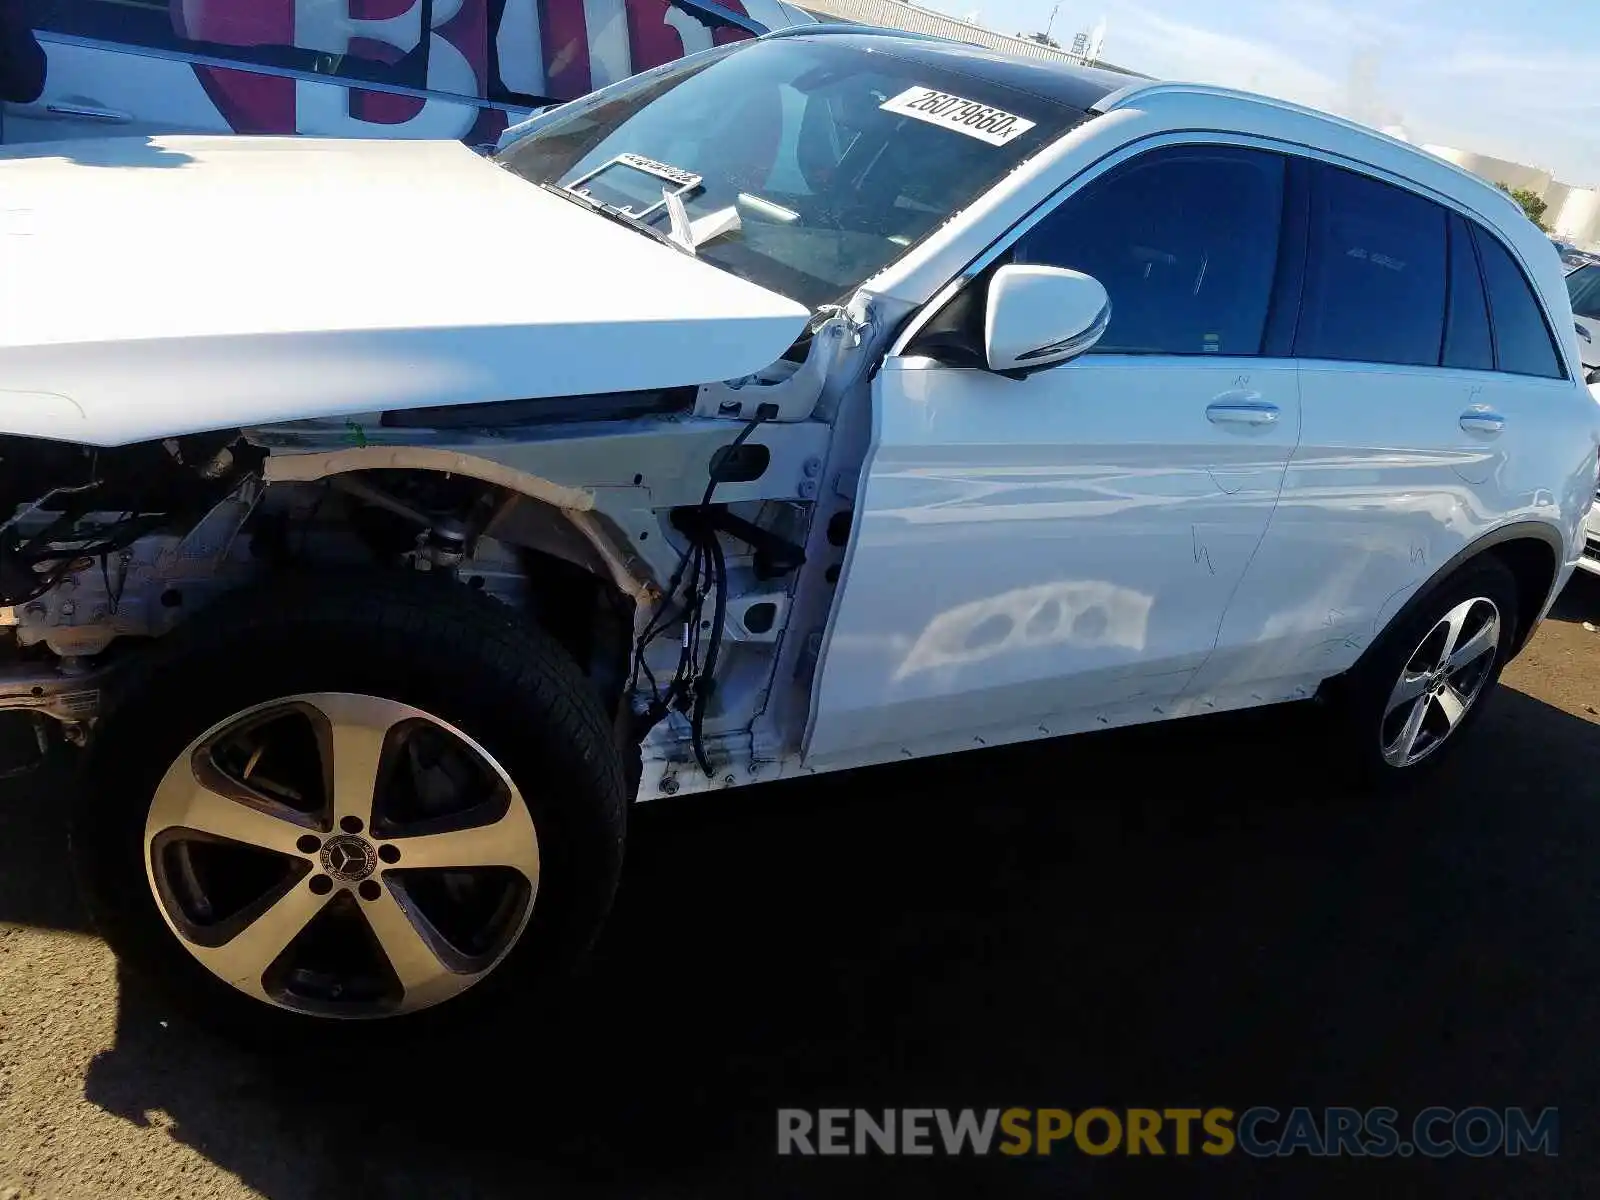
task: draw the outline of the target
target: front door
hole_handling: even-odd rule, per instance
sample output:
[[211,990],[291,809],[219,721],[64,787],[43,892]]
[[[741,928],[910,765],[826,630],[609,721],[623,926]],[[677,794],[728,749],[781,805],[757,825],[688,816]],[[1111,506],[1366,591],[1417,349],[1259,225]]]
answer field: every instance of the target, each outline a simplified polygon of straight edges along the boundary
[[877,437],[858,497],[850,559],[815,685],[807,758],[813,765],[919,754],[1158,716],[1211,652],[1223,614],[1273,511],[1300,422],[1295,364],[1265,356],[1286,173],[1281,157],[1245,148],[1184,145],[1146,151],[1080,187],[1000,259],[1074,267],[1099,277],[1112,299],[1112,322],[1095,353],[1019,381],[918,353],[917,339],[886,363],[874,385]]

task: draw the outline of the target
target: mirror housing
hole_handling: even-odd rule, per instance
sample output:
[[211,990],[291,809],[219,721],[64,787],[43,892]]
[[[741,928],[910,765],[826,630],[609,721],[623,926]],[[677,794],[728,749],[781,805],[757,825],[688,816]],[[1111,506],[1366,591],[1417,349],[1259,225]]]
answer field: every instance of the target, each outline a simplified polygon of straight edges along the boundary
[[1090,349],[1105,332],[1111,316],[1111,302],[1103,285],[1091,276],[1069,269],[1040,265],[1009,264],[998,269],[991,279],[987,293],[984,332],[984,349],[989,370],[1017,378],[1066,362]]

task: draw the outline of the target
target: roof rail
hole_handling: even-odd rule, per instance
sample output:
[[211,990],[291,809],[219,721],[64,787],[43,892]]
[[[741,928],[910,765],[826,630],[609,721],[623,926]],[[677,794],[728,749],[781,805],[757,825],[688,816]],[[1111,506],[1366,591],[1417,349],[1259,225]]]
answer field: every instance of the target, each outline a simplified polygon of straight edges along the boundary
[[1110,93],[1091,106],[1090,113],[1103,114],[1125,106],[1131,102],[1161,95],[1189,95],[1238,100],[1274,108],[1280,111],[1313,117],[1359,135],[1391,142],[1427,156],[1432,161],[1499,197],[1519,214],[1522,210],[1515,200],[1478,175],[1417,145],[1403,141],[1374,128],[1325,111],[1263,94],[1217,85],[1177,81],[1158,81],[1144,84],[1134,84]]

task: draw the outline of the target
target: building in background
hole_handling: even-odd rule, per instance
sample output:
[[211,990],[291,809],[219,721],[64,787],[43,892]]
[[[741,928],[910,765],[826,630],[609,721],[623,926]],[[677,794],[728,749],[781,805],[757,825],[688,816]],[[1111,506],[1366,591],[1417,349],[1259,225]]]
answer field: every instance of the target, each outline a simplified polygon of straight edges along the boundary
[[1064,49],[1025,37],[1015,37],[991,30],[976,23],[898,0],[805,0],[799,7],[822,21],[864,24],[938,36],[1026,57],[1094,66],[1145,80],[1152,77],[1101,60],[1100,56],[1106,37],[1105,20],[1075,36],[1071,49]]
[[1565,183],[1554,179],[1550,171],[1457,148],[1438,145],[1425,145],[1424,149],[1492,182],[1505,185],[1513,190],[1526,189],[1543,199],[1547,205],[1544,222],[1553,233],[1586,249],[1600,245],[1600,190]]
[[[1105,19],[1073,36],[1068,49],[1028,37],[1013,37],[978,25],[975,15],[965,19],[899,0],[806,0],[798,7],[822,21],[867,24],[944,37],[1026,57],[1095,66],[1145,80],[1154,77],[1101,59],[1107,31]],[[1600,249],[1600,190],[1556,181],[1548,170],[1453,147],[1431,144],[1421,147],[1493,183],[1531,191],[1548,204],[1544,220],[1551,232],[1586,249]],[[1396,112],[1382,103],[1377,81],[1379,62],[1375,51],[1363,50],[1353,57],[1344,115],[1405,141],[1411,141]]]
[[1551,171],[1448,146],[1429,144],[1424,149],[1492,182],[1503,183],[1514,190],[1526,189],[1543,198],[1553,182]]

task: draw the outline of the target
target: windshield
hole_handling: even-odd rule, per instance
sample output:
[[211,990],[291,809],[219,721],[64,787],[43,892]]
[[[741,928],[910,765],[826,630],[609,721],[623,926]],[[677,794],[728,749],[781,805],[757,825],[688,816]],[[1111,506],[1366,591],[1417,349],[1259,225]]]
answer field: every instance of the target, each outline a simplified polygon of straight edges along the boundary
[[664,231],[671,225],[662,190],[679,195],[691,222],[733,208],[738,226],[697,247],[699,257],[811,307],[844,297],[1045,145],[1085,117],[1080,110],[896,52],[886,38],[825,37],[785,37],[724,47],[644,75],[607,94],[571,103],[496,157],[504,166],[532,182],[581,189],[588,197]]

